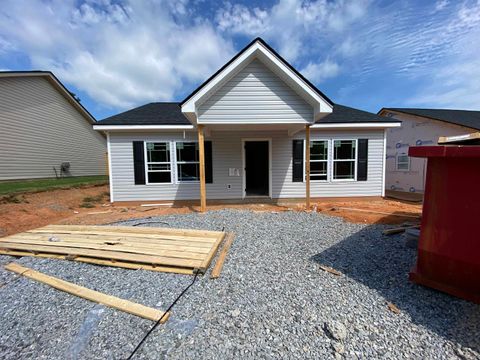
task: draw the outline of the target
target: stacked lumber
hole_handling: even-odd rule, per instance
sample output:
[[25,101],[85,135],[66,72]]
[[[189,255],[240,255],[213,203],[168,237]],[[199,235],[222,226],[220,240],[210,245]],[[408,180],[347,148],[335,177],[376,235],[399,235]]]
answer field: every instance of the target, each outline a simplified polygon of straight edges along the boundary
[[147,228],[120,226],[89,226],[67,225],[52,225],[5,237],[0,239],[0,254],[16,256],[33,256],[65,259],[101,265],[187,274],[192,274],[196,271],[205,272],[225,236],[225,232],[163,228]]

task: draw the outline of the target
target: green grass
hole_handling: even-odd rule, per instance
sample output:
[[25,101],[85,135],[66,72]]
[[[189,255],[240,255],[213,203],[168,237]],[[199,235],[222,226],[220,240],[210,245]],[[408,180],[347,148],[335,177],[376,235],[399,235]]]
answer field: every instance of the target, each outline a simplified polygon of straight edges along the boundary
[[36,192],[62,188],[71,188],[88,185],[99,185],[108,183],[108,176],[84,176],[82,177],[69,177],[57,179],[42,179],[28,180],[8,181],[0,182],[0,195],[5,195],[32,192]]

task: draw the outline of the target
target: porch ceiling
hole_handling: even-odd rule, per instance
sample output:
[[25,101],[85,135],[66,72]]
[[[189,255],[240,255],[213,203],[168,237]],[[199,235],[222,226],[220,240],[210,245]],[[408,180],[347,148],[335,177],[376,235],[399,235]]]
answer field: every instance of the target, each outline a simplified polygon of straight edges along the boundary
[[306,124],[281,124],[275,123],[277,124],[212,124],[204,125],[204,129],[207,131],[287,131],[290,133],[294,133],[305,129]]

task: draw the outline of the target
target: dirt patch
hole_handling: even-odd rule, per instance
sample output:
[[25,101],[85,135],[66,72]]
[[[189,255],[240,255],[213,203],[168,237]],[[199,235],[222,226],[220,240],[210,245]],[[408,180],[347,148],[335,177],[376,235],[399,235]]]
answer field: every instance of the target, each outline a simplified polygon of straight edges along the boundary
[[[108,186],[103,185],[101,186],[95,186],[70,189],[60,189],[49,191],[19,195],[15,195],[15,199],[0,203],[0,236],[4,236],[55,223],[63,219],[76,215],[76,211],[79,215],[95,209],[81,209],[80,206],[83,202],[84,198],[98,196],[102,194],[107,194]],[[97,203],[93,206],[99,209],[103,205]],[[108,204],[108,196],[104,196],[104,202]]]
[[388,199],[382,199],[380,200],[356,201],[338,201],[330,202],[328,201],[316,203],[318,212],[325,213],[329,215],[341,217],[350,222],[372,224],[384,224],[419,223],[422,210],[422,204]]
[[[200,207],[194,206],[188,206],[174,207],[164,206],[144,207],[136,205],[129,206],[111,205],[108,201],[108,185],[68,189],[61,189],[38,193],[17,195],[13,200],[0,203],[0,236],[4,236],[51,224],[106,224],[129,219],[149,217],[172,214],[183,214],[198,211]],[[406,223],[418,223],[418,218],[421,214],[421,205],[393,200],[336,201],[317,201],[312,205],[316,211],[335,216],[339,216],[350,222],[373,224],[374,223],[397,224]],[[212,210],[227,208],[247,209],[260,212],[276,212],[292,210],[301,211],[305,210],[304,204],[291,204],[287,206],[280,206],[269,204],[244,204],[240,205],[209,205],[207,209]]]

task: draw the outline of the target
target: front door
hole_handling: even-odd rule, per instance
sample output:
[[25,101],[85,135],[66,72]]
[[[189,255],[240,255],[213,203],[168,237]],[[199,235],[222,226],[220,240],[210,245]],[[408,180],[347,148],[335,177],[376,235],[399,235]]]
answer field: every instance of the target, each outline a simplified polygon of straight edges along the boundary
[[245,141],[245,196],[269,196],[269,141]]

